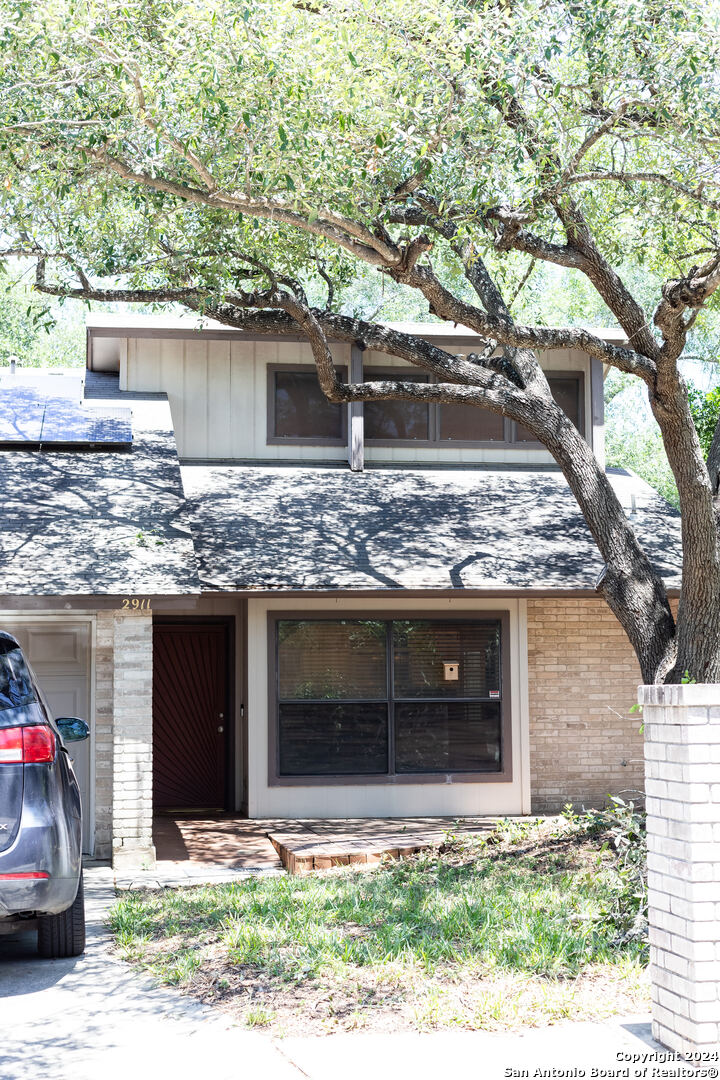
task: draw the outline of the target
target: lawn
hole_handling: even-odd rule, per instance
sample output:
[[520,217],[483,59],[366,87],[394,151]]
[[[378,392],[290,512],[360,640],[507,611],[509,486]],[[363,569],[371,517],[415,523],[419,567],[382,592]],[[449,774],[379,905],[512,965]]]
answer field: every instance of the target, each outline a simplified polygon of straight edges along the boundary
[[129,893],[115,907],[110,921],[121,956],[161,980],[228,1011],[248,1026],[260,1026],[277,1033],[314,1033],[353,1028],[509,1028],[566,1019],[587,1019],[647,1009],[646,951],[636,859],[617,820],[570,816],[520,828],[509,823],[486,841],[451,838],[438,850],[369,870],[340,869],[301,877],[254,876],[229,885]]

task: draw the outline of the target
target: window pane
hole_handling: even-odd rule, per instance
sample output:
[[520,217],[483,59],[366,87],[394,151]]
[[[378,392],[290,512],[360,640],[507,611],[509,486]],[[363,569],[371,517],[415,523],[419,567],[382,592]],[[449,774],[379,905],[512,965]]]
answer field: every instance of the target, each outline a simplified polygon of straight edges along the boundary
[[[555,400],[582,434],[583,430],[579,423],[580,419],[580,379],[573,375],[565,377],[548,377],[548,384]],[[516,442],[537,442],[536,437],[519,423],[516,427]]]
[[500,685],[500,623],[495,621],[465,623],[454,621],[409,621],[398,621],[393,624],[394,648],[394,693],[396,698],[412,698],[416,697],[443,698],[474,697],[478,698],[499,697]]
[[580,380],[575,377],[551,377],[548,382],[555,400],[577,428],[580,423]]
[[[385,402],[366,402],[364,406],[364,430],[365,438],[385,441],[392,440],[429,440],[429,407],[427,403],[407,401],[387,401]],[[375,377],[370,369],[366,369],[365,378],[369,381],[394,379],[399,381],[427,383],[429,377],[420,372],[400,370],[392,373],[383,373]]]
[[410,773],[468,771],[501,771],[501,736],[500,705],[493,703],[411,702],[395,705],[395,768],[397,773]]
[[318,620],[284,621],[278,623],[279,700],[325,699],[330,700],[355,699],[387,699],[386,653],[386,623],[379,621],[342,620]]
[[0,655],[0,710],[10,709],[30,704],[37,700],[36,695],[28,668],[22,652],[19,648],[13,647],[9,641],[1,641],[0,647],[7,650]]
[[354,775],[386,773],[388,769],[388,728],[386,703],[362,704],[343,703],[323,704],[297,703],[279,705],[280,776]]
[[443,404],[438,407],[439,419],[439,439],[443,441],[504,441],[504,422],[503,417],[478,407],[461,404]]
[[279,372],[275,373],[275,436],[290,438],[322,438],[342,440],[343,436],[342,405],[329,402],[323,393],[314,372]]

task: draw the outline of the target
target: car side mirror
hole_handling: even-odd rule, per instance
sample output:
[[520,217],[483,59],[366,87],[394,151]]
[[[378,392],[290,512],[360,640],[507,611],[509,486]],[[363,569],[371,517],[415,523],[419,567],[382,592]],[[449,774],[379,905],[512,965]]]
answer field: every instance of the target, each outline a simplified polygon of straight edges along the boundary
[[90,730],[88,724],[80,718],[66,717],[56,719],[56,723],[64,742],[82,741],[88,738],[90,734]]

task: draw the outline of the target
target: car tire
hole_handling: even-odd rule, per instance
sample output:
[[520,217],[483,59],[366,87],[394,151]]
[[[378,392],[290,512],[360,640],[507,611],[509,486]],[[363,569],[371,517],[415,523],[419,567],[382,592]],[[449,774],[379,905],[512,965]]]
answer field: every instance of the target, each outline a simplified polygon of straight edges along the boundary
[[39,919],[38,932],[38,951],[41,958],[67,958],[81,955],[85,948],[85,919],[83,877],[81,871],[76,898],[72,905],[60,914],[44,916]]

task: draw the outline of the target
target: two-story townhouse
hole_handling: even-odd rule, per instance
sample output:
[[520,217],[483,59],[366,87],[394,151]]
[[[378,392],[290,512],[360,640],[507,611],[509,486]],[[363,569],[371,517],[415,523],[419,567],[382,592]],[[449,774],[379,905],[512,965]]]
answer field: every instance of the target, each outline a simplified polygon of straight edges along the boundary
[[[254,338],[235,330],[183,318],[102,315],[88,318],[86,407],[127,406],[133,413],[133,450],[105,453],[4,450],[3,627],[18,630],[59,709],[92,714],[95,740],[81,765],[88,809],[87,845],[127,866],[152,860],[152,813],[242,813],[254,818],[455,816],[553,811],[569,801],[587,805],[642,784],[642,740],[630,709],[640,674],[622,630],[594,589],[602,563],[566,483],[547,452],[518,426],[474,407],[399,402],[341,406],[328,403],[319,390],[307,342]],[[575,350],[540,356],[557,399],[603,460],[603,369],[598,362]],[[612,483],[672,591],[679,588],[679,518],[648,486],[631,474],[611,469]],[[364,373],[427,380],[427,373],[336,342],[335,360],[356,382]],[[471,352],[478,339],[465,329],[424,323],[412,330],[457,353]],[[59,700],[63,678],[75,696],[65,704]]]

